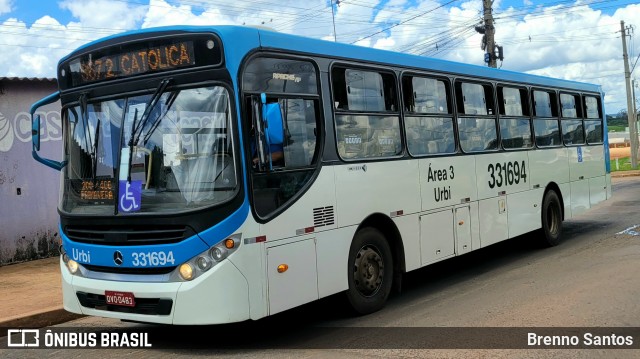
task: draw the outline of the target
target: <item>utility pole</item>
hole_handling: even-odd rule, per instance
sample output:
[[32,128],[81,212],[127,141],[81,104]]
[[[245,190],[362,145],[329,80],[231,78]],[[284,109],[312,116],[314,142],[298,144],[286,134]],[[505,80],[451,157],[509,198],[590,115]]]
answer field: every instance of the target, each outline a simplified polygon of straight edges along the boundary
[[[335,22],[334,2],[334,0],[331,0],[331,6],[332,16],[333,28],[334,42],[337,42],[337,36]],[[340,4],[340,0],[336,0],[336,5],[338,5]]]
[[486,40],[486,45],[485,62],[487,62],[489,67],[496,68],[497,66],[495,51],[495,29],[493,21],[492,8],[493,0],[483,0],[484,16],[484,25]]
[[[636,126],[637,128],[638,114],[638,107],[636,103],[636,86],[638,86],[635,79],[631,80],[631,90],[633,106],[633,117],[636,122]],[[637,144],[640,146],[640,143]]]
[[625,73],[625,81],[627,96],[627,112],[630,136],[631,154],[631,164],[633,169],[637,169],[638,165],[638,134],[635,115],[634,106],[632,98],[631,82],[630,77],[631,77],[628,59],[626,40],[627,32],[630,28],[625,28],[624,21],[621,21],[621,34],[623,50],[623,57]]

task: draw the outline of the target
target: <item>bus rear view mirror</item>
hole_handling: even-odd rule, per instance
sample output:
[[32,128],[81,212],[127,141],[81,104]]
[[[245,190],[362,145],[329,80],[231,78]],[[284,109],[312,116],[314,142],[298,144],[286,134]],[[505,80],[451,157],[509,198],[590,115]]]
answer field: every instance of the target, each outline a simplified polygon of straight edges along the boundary
[[34,115],[36,116],[32,116],[32,140],[33,148],[36,152],[40,150],[40,130],[41,124],[40,115]]
[[40,149],[41,138],[40,134],[41,124],[41,119],[40,115],[36,115],[35,113],[40,107],[57,102],[60,98],[60,92],[56,92],[40,100],[32,105],[30,111],[32,122],[32,155],[35,160],[49,167],[59,171],[66,166],[67,162],[65,161],[56,161],[40,157],[38,153]]

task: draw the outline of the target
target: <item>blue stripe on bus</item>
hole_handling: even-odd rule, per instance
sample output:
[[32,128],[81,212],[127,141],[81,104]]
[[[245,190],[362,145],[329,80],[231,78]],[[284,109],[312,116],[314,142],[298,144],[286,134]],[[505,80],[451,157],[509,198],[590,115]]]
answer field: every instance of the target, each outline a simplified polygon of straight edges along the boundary
[[[61,235],[63,247],[69,257],[82,264],[88,264],[97,266],[112,267],[143,268],[177,266],[187,261],[197,255],[207,250],[212,246],[222,241],[232,234],[236,233],[238,229],[245,221],[249,212],[249,206],[246,196],[242,206],[231,215],[213,227],[178,243],[149,245],[125,246],[111,246],[72,242],[65,234],[60,226],[59,231]],[[159,263],[155,265],[133,266],[133,253],[154,253],[164,252],[165,259],[171,251],[174,263]],[[124,261],[122,265],[117,266],[114,261],[114,255],[116,251],[121,251]]]
[[[157,245],[119,246],[108,246],[74,242],[69,239],[60,228],[63,247],[69,258],[83,264],[107,267],[145,268],[162,267],[168,267],[180,265],[193,257],[197,254],[206,251],[208,248],[207,244],[196,235],[178,243]],[[133,253],[154,253],[164,252],[165,259],[171,251],[174,260],[173,263],[166,262],[163,264],[152,265],[148,263],[144,266],[133,266]],[[119,266],[114,263],[114,255],[116,251],[120,251],[123,256],[123,263]]]

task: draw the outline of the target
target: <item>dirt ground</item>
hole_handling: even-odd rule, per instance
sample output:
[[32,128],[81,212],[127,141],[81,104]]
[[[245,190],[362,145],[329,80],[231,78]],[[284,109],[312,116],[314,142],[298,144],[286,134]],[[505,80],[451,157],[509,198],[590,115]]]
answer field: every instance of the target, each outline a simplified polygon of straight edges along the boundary
[[610,159],[623,158],[630,157],[630,147],[626,147],[622,148],[610,148]]

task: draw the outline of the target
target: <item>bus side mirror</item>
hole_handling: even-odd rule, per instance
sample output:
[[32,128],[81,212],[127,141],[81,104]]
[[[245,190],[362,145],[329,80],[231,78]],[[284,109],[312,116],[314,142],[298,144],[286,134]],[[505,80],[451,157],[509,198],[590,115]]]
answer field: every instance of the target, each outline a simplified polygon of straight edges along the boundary
[[60,92],[56,92],[40,100],[32,105],[30,111],[32,122],[32,155],[35,160],[49,167],[59,171],[66,166],[67,162],[65,161],[56,161],[40,157],[39,153],[41,138],[40,133],[41,119],[40,115],[34,115],[38,108],[56,102],[60,99]]
[[32,140],[33,148],[36,152],[40,150],[40,129],[41,125],[40,120],[40,115],[34,115],[36,116],[32,116]]

